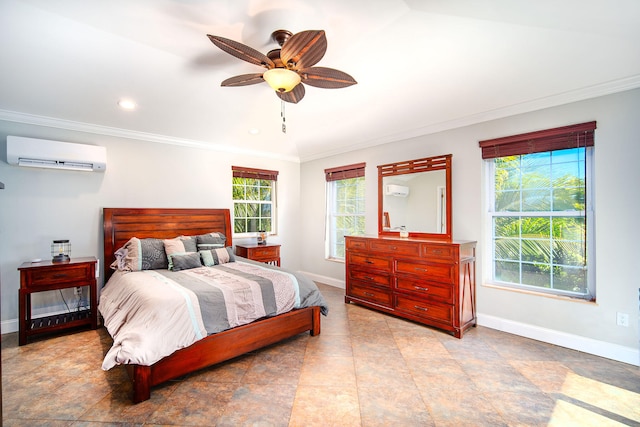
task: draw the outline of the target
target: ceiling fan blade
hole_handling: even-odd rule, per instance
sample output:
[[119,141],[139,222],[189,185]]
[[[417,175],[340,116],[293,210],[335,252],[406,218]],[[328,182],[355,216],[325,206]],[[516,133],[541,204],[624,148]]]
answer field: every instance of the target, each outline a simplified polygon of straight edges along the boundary
[[297,70],[310,67],[314,65],[321,60],[327,49],[327,39],[323,30],[310,30],[298,33],[292,36],[283,44],[280,55],[283,63],[289,68]]
[[252,74],[245,74],[232,77],[225,80],[221,83],[221,86],[229,86],[234,87],[239,86],[243,86],[256,84],[265,82],[261,73],[254,73]]
[[277,96],[283,101],[296,104],[305,96],[305,90],[304,85],[298,84],[292,91],[288,92],[280,92],[276,91]]
[[311,86],[322,88],[342,88],[357,84],[357,82],[348,74],[339,70],[323,67],[311,67],[299,71],[303,82]]
[[269,57],[254,49],[241,43],[221,37],[212,35],[207,35],[211,42],[219,48],[229,54],[235,57],[253,64],[270,69],[275,67],[274,63]]

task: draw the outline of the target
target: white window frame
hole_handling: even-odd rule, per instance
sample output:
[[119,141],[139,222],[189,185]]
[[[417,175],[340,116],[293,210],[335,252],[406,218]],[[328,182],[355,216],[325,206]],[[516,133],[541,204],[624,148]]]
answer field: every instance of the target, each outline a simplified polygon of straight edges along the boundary
[[[234,237],[242,238],[245,237],[255,237],[259,235],[258,230],[247,232],[235,232],[235,221],[236,203],[242,203],[261,204],[259,205],[267,204],[271,206],[271,230],[266,231],[268,235],[277,235],[277,180],[267,180],[271,182],[271,196],[272,194],[271,201],[238,199],[233,198],[233,190],[232,193],[232,198],[233,206],[232,215],[233,233]],[[252,178],[232,178],[232,191],[234,186],[233,179],[240,179],[247,180]],[[259,180],[265,181],[263,178]],[[246,180],[245,184],[246,187]]]
[[[498,286],[536,292],[553,295],[567,296],[595,301],[596,295],[595,270],[595,233],[594,208],[595,204],[593,187],[594,173],[593,165],[594,147],[585,147],[585,203],[585,211],[560,211],[542,212],[538,211],[526,212],[495,212],[495,163],[494,159],[485,159],[485,176],[487,200],[486,234],[487,238],[486,252],[488,255],[486,265],[490,275],[488,282]],[[495,279],[495,272],[494,233],[493,224],[496,217],[520,216],[553,217],[571,216],[584,217],[586,217],[587,293],[583,294],[563,290],[546,288],[530,285],[499,281]],[[561,150],[549,150],[552,152]]]
[[338,247],[342,247],[344,252],[345,239],[344,241],[344,234],[341,239],[337,237],[336,224],[338,217],[357,217],[362,218],[362,230],[357,230],[360,232],[351,235],[363,235],[365,232],[364,222],[366,213],[364,196],[365,176],[354,178],[348,178],[348,180],[354,179],[359,181],[358,185],[363,187],[362,192],[363,196],[359,203],[355,204],[362,207],[362,211],[346,214],[341,214],[337,212],[337,186],[339,182],[347,180],[340,180],[330,181],[326,183],[326,198],[327,202],[326,217],[326,224],[325,228],[326,232],[325,241],[325,258],[331,260],[344,261],[345,257],[338,254]]

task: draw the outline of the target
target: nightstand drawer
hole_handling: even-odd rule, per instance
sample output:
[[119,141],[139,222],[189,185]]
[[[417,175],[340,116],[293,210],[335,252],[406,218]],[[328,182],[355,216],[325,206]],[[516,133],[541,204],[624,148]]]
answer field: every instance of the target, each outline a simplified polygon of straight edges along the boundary
[[263,245],[253,244],[237,244],[235,250],[236,255],[252,260],[280,266],[280,245],[268,243]]
[[253,249],[252,254],[255,258],[262,257],[275,257],[279,256],[279,249],[281,249],[277,246],[270,246],[272,247],[257,248]]
[[94,264],[84,263],[85,264],[69,265],[63,264],[59,267],[52,267],[29,270],[24,272],[25,276],[24,286],[28,288],[33,287],[41,287],[51,285],[57,285],[69,282],[74,282],[74,283],[93,280],[94,272]]

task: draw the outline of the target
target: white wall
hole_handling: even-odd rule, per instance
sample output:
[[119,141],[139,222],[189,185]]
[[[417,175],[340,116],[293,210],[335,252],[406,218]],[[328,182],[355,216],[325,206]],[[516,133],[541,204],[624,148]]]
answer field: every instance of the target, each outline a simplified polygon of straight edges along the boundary
[[[0,181],[5,183],[5,189],[0,191],[0,260],[3,333],[17,330],[17,307],[19,283],[18,265],[35,258],[50,259],[50,242],[55,239],[69,239],[72,245],[71,256],[95,256],[102,259],[102,222],[101,211],[103,207],[169,207],[192,208],[232,208],[231,189],[231,165],[278,170],[278,212],[279,234],[268,238],[271,242],[282,243],[281,254],[283,266],[298,270],[300,261],[299,240],[299,163],[119,138],[0,121]],[[107,150],[107,169],[105,173],[94,173],[17,167],[6,164],[6,134],[105,146]],[[62,300],[57,292],[33,294],[34,314],[54,312],[63,309]]]
[[[282,243],[283,265],[308,272],[312,277],[333,285],[344,286],[344,264],[324,259],[325,168],[366,161],[367,234],[377,234],[377,165],[392,162],[451,153],[453,157],[453,221],[454,239],[478,240],[477,299],[480,324],[510,331],[638,364],[638,290],[640,283],[635,270],[640,255],[638,217],[640,210],[640,193],[635,187],[640,181],[640,169],[636,164],[640,156],[640,122],[636,119],[640,107],[640,89],[520,115],[299,164],[291,162],[138,141],[0,121],[0,153],[4,153],[7,134],[107,146],[108,164],[105,174],[17,168],[0,161],[0,179],[7,187],[0,192],[0,260],[3,332],[15,330],[17,313],[18,265],[35,257],[47,259],[52,239],[69,238],[72,244],[72,256],[93,255],[101,257],[101,207],[231,207],[231,164],[279,170],[279,235],[269,240]],[[584,303],[525,294],[484,286],[485,245],[483,168],[478,141],[592,120],[597,120],[595,160],[597,303]],[[50,295],[35,299],[36,311],[46,312],[60,307],[60,297]],[[616,325],[616,312],[629,313],[630,327]]]
[[[599,354],[638,364],[638,295],[640,284],[636,268],[640,257],[640,227],[638,213],[640,209],[640,168],[638,164],[640,157],[640,90],[634,90],[439,133],[383,145],[346,154],[303,163],[301,167],[301,201],[305,239],[302,256],[302,269],[317,279],[344,286],[344,264],[325,260],[323,248],[324,200],[324,168],[366,161],[367,233],[377,234],[377,165],[449,153],[453,154],[453,239],[478,240],[477,287],[477,307],[481,324],[588,351],[601,345],[608,345],[609,349]],[[478,141],[583,122],[596,120],[595,146],[596,259],[597,303],[588,303],[521,293],[485,286],[483,280],[487,275],[487,234],[485,230],[484,173]],[[629,313],[630,327],[616,326],[616,312]]]

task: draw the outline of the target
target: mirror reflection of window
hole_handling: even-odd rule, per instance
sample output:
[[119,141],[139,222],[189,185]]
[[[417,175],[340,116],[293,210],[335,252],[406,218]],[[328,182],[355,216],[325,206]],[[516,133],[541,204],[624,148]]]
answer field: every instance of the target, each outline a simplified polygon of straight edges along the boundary
[[388,226],[383,223],[383,227],[390,231],[398,230],[403,226],[408,230],[429,233],[446,233],[446,170],[441,170],[422,172],[403,175],[384,177],[383,182],[385,190],[383,198],[383,210],[389,220]]

